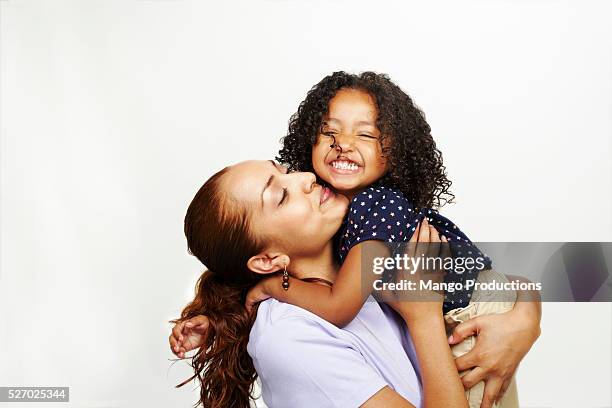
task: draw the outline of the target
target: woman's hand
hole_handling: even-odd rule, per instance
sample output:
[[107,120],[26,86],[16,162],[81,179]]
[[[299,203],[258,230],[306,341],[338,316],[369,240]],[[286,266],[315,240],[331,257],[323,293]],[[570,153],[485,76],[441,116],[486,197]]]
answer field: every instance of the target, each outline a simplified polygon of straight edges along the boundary
[[539,312],[534,312],[534,307],[539,308],[539,304],[533,305],[528,302],[521,302],[516,304],[514,309],[506,313],[478,316],[460,324],[454,329],[448,341],[452,345],[457,344],[472,335],[477,335],[477,340],[473,349],[455,360],[458,371],[473,369],[461,378],[463,384],[466,390],[484,379],[485,383],[483,402],[480,408],[488,408],[501,399],[506,391],[520,362],[540,335]]
[[275,282],[278,284],[278,276],[270,276],[263,279],[249,290],[246,297],[245,306],[248,312],[252,313],[254,306],[260,302],[272,297],[269,290],[267,288]]
[[169,338],[171,350],[177,357],[184,358],[186,352],[193,350],[202,346],[206,337],[209,321],[207,317],[203,315],[199,315],[189,319],[176,323]]

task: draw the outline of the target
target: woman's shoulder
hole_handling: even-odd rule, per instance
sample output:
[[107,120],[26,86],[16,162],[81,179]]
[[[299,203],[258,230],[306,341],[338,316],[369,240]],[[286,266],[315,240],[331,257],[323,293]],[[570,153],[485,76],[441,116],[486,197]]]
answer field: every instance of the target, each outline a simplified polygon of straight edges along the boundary
[[294,343],[286,344],[290,340],[299,340],[301,336],[306,338],[314,333],[322,331],[324,324],[321,318],[299,307],[286,303],[280,302],[275,299],[268,299],[260,304],[257,311],[257,316],[250,333],[249,342],[249,353],[258,354],[260,342],[269,345],[272,343],[277,343],[286,347],[290,347]]
[[[364,345],[366,338],[357,328],[355,333],[351,333],[350,326],[340,329],[303,309],[271,299],[260,304],[255,323],[252,330],[247,348],[257,372],[261,379],[264,401],[271,406],[318,407],[360,406],[381,388],[388,384],[376,367],[375,360],[365,358],[364,353],[369,349]],[[373,317],[378,317],[376,321],[380,320],[381,311],[377,316],[372,315],[369,320],[373,323]],[[380,307],[374,302],[370,308]],[[352,373],[347,377],[346,372]]]
[[[253,358],[266,359],[269,350],[273,350],[277,347],[282,347],[285,352],[291,354],[299,354],[307,348],[317,347],[326,349],[339,347],[354,347],[356,342],[360,335],[360,329],[355,330],[353,322],[343,328],[339,328],[333,324],[310,312],[297,306],[277,301],[276,299],[268,299],[260,304],[257,312],[257,316],[250,333],[248,346],[248,350]],[[384,316],[380,307],[372,298],[359,311],[358,316],[362,322],[361,325],[379,320]]]

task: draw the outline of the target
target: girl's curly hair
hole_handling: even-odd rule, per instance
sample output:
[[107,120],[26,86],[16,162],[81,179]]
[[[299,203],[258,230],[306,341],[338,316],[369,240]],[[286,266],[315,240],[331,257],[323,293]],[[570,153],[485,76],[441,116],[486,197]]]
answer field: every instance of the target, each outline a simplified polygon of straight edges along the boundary
[[381,133],[380,144],[386,137],[390,139],[389,147],[383,150],[383,156],[387,159],[389,171],[375,184],[384,185],[399,190],[418,208],[435,206],[440,207],[453,201],[454,195],[448,190],[452,183],[447,177],[441,154],[431,135],[431,130],[422,111],[417,107],[410,97],[391,81],[387,75],[370,72],[366,72],[356,75],[340,71],[325,77],[309,91],[305,100],[300,104],[296,113],[291,116],[287,135],[281,139],[282,147],[276,159],[287,166],[292,171],[313,171],[311,152],[319,134],[323,120],[328,110],[328,103],[340,89],[346,88],[363,90],[373,97],[378,112],[377,126]]

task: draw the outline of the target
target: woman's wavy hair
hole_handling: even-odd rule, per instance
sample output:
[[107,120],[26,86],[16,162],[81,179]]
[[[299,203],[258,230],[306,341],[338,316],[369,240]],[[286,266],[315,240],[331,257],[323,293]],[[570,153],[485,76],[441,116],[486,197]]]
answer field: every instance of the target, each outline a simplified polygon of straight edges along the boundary
[[380,144],[387,137],[391,142],[388,148],[383,148],[383,155],[387,158],[389,171],[375,184],[383,185],[400,190],[417,208],[434,206],[440,207],[453,201],[454,195],[448,190],[452,183],[447,177],[441,154],[431,135],[431,129],[427,122],[423,113],[406,93],[393,83],[387,75],[370,72],[366,72],[356,75],[340,71],[325,77],[309,91],[305,99],[290,119],[287,135],[281,139],[282,147],[276,159],[287,166],[292,171],[313,171],[311,151],[321,130],[323,120],[328,111],[328,104],[338,91],[345,88],[362,90],[371,95],[374,100],[378,111],[377,126],[381,133]]
[[244,305],[247,291],[261,279],[246,267],[248,259],[263,249],[264,243],[256,239],[250,231],[248,210],[222,191],[220,186],[227,167],[214,175],[200,188],[189,206],[185,217],[184,228],[189,251],[208,268],[197,281],[195,299],[184,308],[179,319],[170,322],[175,323],[200,315],[206,315],[210,321],[204,343],[190,361],[196,374],[176,387],[182,386],[197,377],[201,387],[199,405],[208,408],[248,408],[253,397],[253,385],[257,377],[252,360],[247,352],[248,338],[256,314],[247,313]]

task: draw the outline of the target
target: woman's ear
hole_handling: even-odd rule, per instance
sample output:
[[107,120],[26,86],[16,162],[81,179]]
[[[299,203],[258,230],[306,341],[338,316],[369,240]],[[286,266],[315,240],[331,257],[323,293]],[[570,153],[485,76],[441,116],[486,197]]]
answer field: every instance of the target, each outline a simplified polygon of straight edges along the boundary
[[248,269],[259,274],[268,274],[284,270],[289,265],[290,259],[286,254],[278,253],[273,254],[267,253],[261,253],[250,258],[247,262]]

